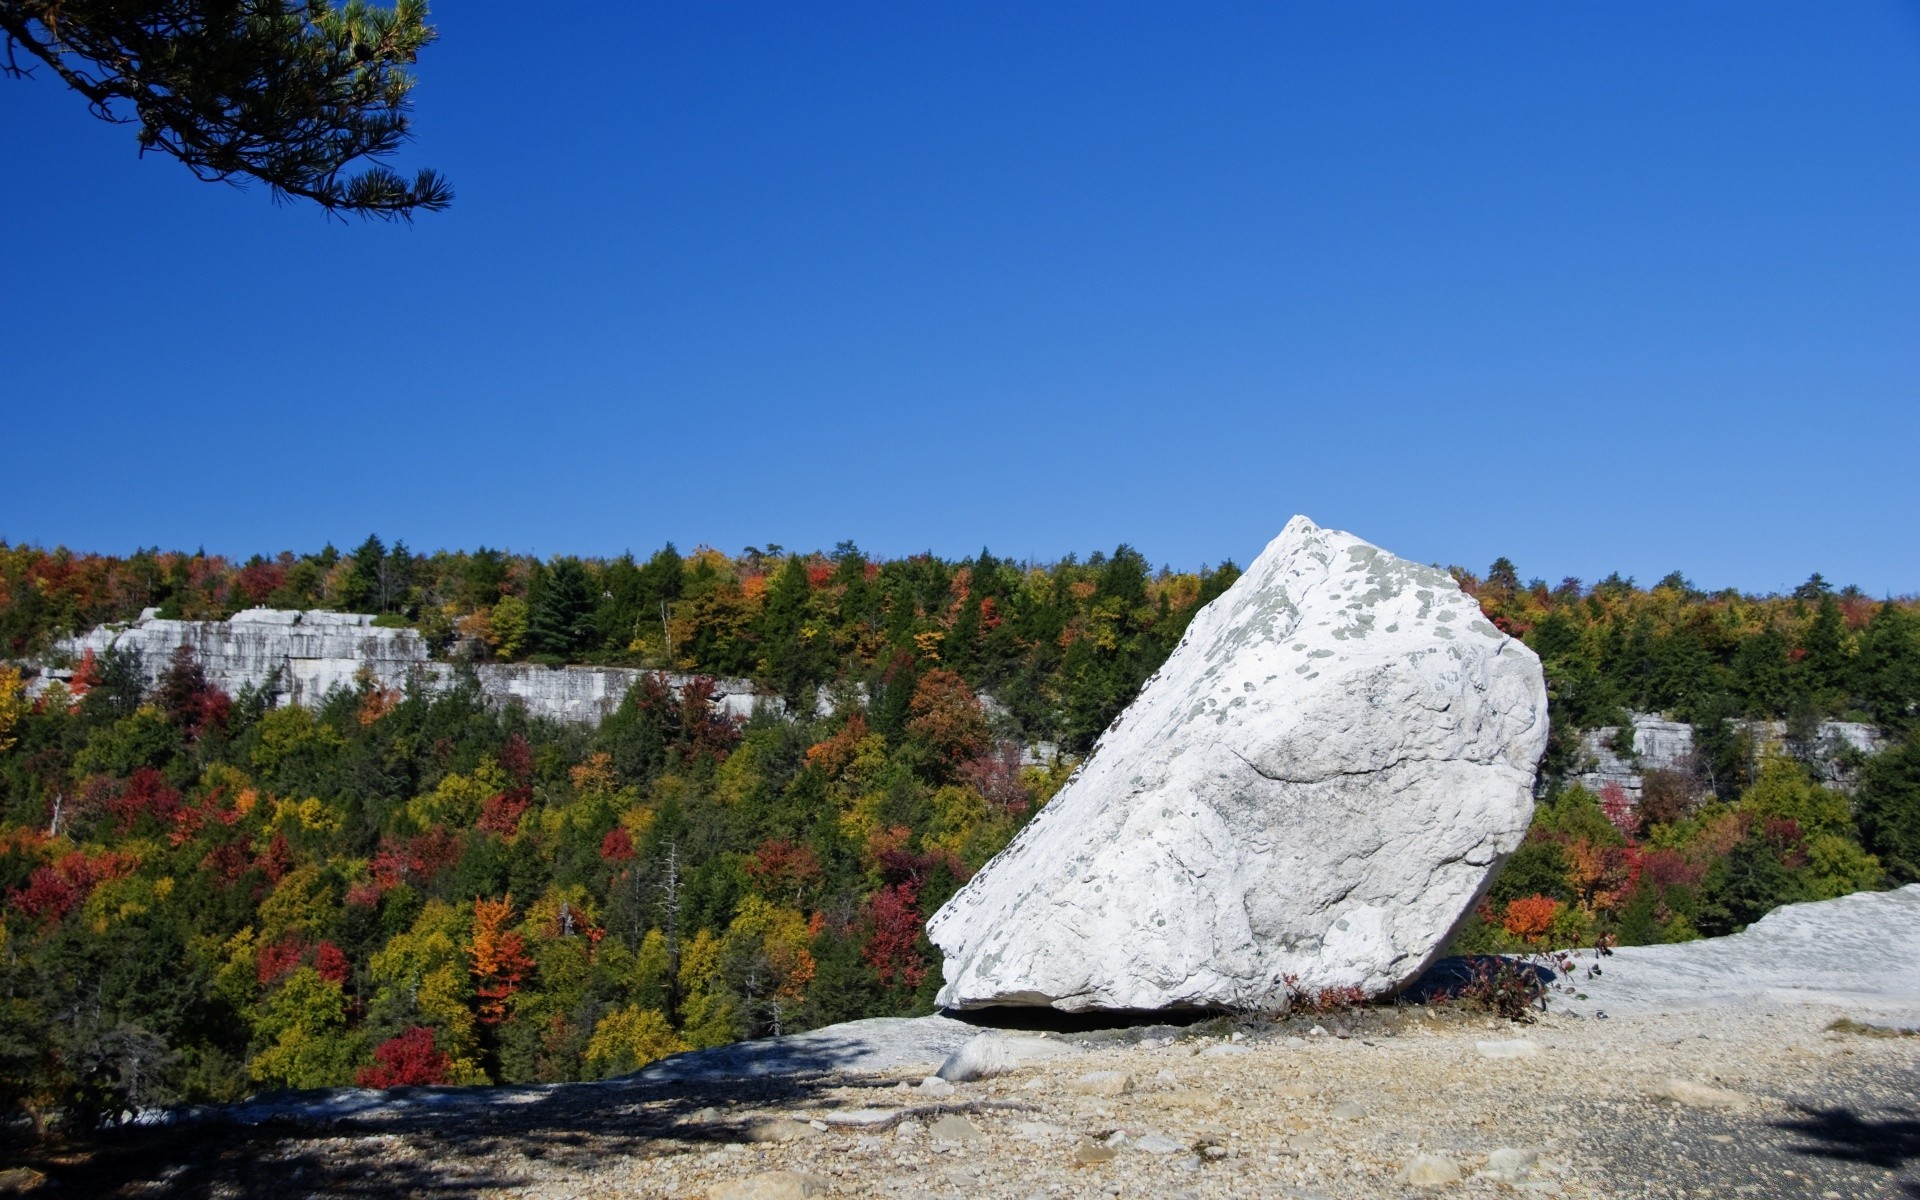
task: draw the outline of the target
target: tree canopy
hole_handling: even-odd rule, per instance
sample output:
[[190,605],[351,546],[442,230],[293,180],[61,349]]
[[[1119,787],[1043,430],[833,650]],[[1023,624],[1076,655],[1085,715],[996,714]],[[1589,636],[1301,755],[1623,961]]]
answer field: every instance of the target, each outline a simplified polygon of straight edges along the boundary
[[310,200],[328,211],[391,218],[444,209],[454,196],[445,177],[423,168],[410,181],[379,161],[410,137],[409,96],[415,80],[408,68],[434,36],[424,0],[397,0],[391,9],[353,0],[338,6],[326,0],[0,0],[1,71],[17,77],[32,74],[38,60],[85,98],[96,115],[113,123],[137,124],[140,149],[171,154],[203,181],[264,181],[276,196]]

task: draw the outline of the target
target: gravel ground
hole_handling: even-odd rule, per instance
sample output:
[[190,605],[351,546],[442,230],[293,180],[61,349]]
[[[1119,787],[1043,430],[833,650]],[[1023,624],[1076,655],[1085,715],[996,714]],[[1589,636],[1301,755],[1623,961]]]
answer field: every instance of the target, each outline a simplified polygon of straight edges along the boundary
[[1074,1052],[996,1079],[941,1088],[917,1083],[932,1068],[735,1081],[650,1081],[456,1093],[439,1102],[328,1119],[281,1118],[249,1129],[216,1123],[129,1134],[73,1154],[39,1150],[0,1182],[36,1195],[167,1196],[647,1197],[763,1196],[980,1197],[1386,1197],[1435,1196],[1920,1198],[1920,1038],[1828,1028],[1847,1012],[1818,1005],[1768,1012],[1702,1011],[1605,1019],[1553,1015],[1530,1027],[1408,1006],[1312,1019],[1052,1034]]

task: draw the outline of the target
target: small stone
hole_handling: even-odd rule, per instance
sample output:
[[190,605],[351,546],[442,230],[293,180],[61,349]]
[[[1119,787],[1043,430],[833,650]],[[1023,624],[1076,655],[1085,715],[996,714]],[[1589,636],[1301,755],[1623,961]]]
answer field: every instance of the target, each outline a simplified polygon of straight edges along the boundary
[[897,1139],[910,1141],[916,1140],[925,1134],[925,1125],[917,1119],[908,1118],[903,1120],[896,1126],[894,1131]]
[[1096,1071],[1081,1076],[1070,1084],[1073,1091],[1083,1094],[1109,1097],[1129,1094],[1133,1091],[1134,1081],[1132,1075],[1114,1071]]
[[1067,1131],[1059,1126],[1044,1121],[1023,1121],[1015,1124],[1013,1128],[1016,1135],[1026,1140],[1043,1143],[1055,1140],[1065,1135]]
[[872,1128],[885,1125],[897,1115],[898,1109],[863,1108],[859,1109],[833,1111],[823,1114],[822,1121],[828,1126],[852,1129]]
[[1309,1030],[1309,1036],[1326,1036],[1327,1030],[1323,1027],[1317,1024]]
[[1221,1043],[1209,1047],[1201,1051],[1200,1057],[1217,1058],[1243,1056],[1252,1053],[1251,1049],[1243,1045],[1232,1043]]
[[1481,1057],[1498,1060],[1527,1058],[1536,1056],[1541,1052],[1538,1043],[1525,1039],[1506,1039],[1476,1041],[1476,1051]]
[[1345,1101],[1332,1108],[1330,1115],[1336,1119],[1349,1120],[1356,1120],[1365,1118],[1368,1114],[1366,1109],[1355,1101]]
[[932,1097],[945,1097],[953,1095],[956,1090],[952,1083],[937,1076],[928,1076],[919,1084],[918,1089],[921,1094]]
[[1202,1153],[1206,1159],[1218,1160],[1226,1158],[1230,1153],[1225,1146],[1215,1145],[1209,1145],[1203,1148]]
[[782,1117],[756,1123],[748,1131],[747,1140],[756,1143],[781,1143],[817,1136],[824,1130],[815,1128],[812,1124]]
[[1188,1149],[1184,1144],[1161,1134],[1148,1134],[1131,1142],[1131,1147],[1142,1152],[1152,1154],[1168,1154]]
[[1490,1152],[1486,1163],[1475,1175],[1495,1182],[1517,1184],[1524,1181],[1538,1158],[1538,1151],[1508,1147],[1501,1147]]
[[937,1144],[959,1144],[977,1140],[982,1136],[979,1130],[963,1116],[955,1114],[949,1114],[936,1119],[929,1128],[931,1139]]
[[1666,1080],[1653,1089],[1653,1095],[1690,1107],[1707,1108],[1731,1108],[1743,1106],[1749,1099],[1743,1094],[1688,1080],[1675,1078]]
[[1283,1044],[1290,1048],[1299,1048],[1307,1046],[1309,1044],[1304,1038],[1297,1036],[1289,1036],[1285,1039]]
[[1398,1176],[1400,1182],[1417,1187],[1435,1187],[1460,1182],[1462,1177],[1459,1167],[1450,1159],[1442,1155],[1422,1154],[1414,1157],[1407,1163]]
[[1072,1153],[1072,1161],[1077,1165],[1090,1165],[1112,1161],[1118,1155],[1118,1150],[1111,1146],[1092,1141],[1086,1141],[1076,1146]]
[[990,1078],[1040,1063],[1080,1052],[1080,1047],[1056,1039],[1032,1036],[1013,1036],[995,1033],[982,1033],[970,1039],[944,1061],[937,1074],[939,1078],[951,1082],[963,1082]]
[[1311,1087],[1301,1082],[1293,1082],[1281,1086],[1277,1091],[1281,1097],[1296,1099],[1310,1099],[1315,1093]]
[[814,1175],[789,1171],[772,1171],[714,1184],[707,1191],[708,1200],[804,1200],[826,1194],[828,1181]]

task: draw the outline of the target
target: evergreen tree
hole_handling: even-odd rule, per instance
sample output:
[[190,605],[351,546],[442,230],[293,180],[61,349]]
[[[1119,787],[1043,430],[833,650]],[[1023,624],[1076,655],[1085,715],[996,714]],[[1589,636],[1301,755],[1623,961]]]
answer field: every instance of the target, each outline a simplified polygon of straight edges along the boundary
[[1878,857],[1889,878],[1896,884],[1920,882],[1920,732],[1884,751],[1866,764],[1855,799],[1855,817],[1865,849]]
[[[390,157],[409,136],[410,65],[436,34],[426,23],[425,0],[398,0],[392,9],[317,0],[243,0],[223,5],[184,0],[138,0],[132,3],[73,3],[66,0],[0,0],[0,74],[25,75],[20,54],[40,60],[86,100],[96,115],[115,123],[138,123],[138,146],[176,157],[203,181],[263,181],[275,195],[307,199],[328,210],[391,218],[445,208],[453,196],[445,178],[424,169],[410,183],[376,160]],[[374,163],[353,174],[348,169],[364,161]]]
[[537,652],[570,659],[592,642],[593,634],[594,598],[585,567],[577,558],[563,557],[554,560],[543,574],[531,599],[528,631],[531,645]]

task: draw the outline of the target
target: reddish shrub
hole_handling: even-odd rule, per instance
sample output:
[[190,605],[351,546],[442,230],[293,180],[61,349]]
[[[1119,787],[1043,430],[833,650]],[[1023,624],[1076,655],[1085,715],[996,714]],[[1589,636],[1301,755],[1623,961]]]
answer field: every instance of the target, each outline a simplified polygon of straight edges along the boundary
[[1637,829],[1638,821],[1633,802],[1626,794],[1623,787],[1616,782],[1610,781],[1602,786],[1599,800],[1601,809],[1608,819],[1623,835],[1632,836]]
[[270,986],[295,970],[305,957],[307,948],[297,937],[288,936],[277,942],[260,947],[256,956],[257,980],[263,986]]
[[630,833],[623,827],[614,827],[603,839],[600,849],[601,856],[608,861],[617,862],[628,861],[635,857],[636,853]]
[[516,733],[510,735],[499,756],[499,765],[516,786],[522,788],[530,786],[533,776],[533,758],[530,745],[523,735]]
[[810,847],[794,845],[784,840],[768,839],[762,843],[744,865],[745,872],[768,893],[796,895],[821,876],[821,866]]
[[107,805],[116,818],[117,832],[125,834],[144,816],[151,816],[163,823],[171,823],[179,812],[181,804],[181,793],[167,785],[163,774],[150,767],[143,767],[135,771]]
[[958,769],[959,776],[972,786],[995,808],[1011,813],[1025,812],[1031,802],[1031,795],[1021,779],[1021,757],[1019,744],[1003,740],[981,754],[961,764]]
[[269,884],[276,884],[293,868],[294,862],[291,847],[284,834],[276,833],[271,840],[265,853],[259,857],[258,863],[264,870]]
[[238,837],[216,846],[201,860],[200,869],[211,875],[218,885],[224,889],[232,887],[253,867],[253,861],[244,837]]
[[36,868],[29,876],[27,884],[8,895],[9,906],[31,918],[56,923],[85,901],[99,883],[131,874],[138,864],[132,856],[109,852],[91,857],[81,851],[71,851],[51,864]]
[[465,850],[465,840],[461,835],[441,825],[436,825],[425,832],[409,840],[407,850],[411,864],[421,881],[430,881],[457,863]]
[[323,940],[317,946],[314,956],[314,967],[321,977],[344,987],[350,975],[350,963],[345,953],[329,941]]
[[531,805],[532,799],[530,789],[522,787],[494,795],[484,803],[477,827],[484,831],[510,838],[515,834],[521,817]]
[[1503,927],[1509,933],[1530,943],[1536,943],[1544,938],[1562,907],[1561,901],[1537,895],[1529,898],[1515,899],[1509,902],[1502,920]]
[[1694,887],[1699,885],[1707,871],[1705,867],[1691,862],[1678,851],[1667,849],[1653,849],[1645,852],[1641,858],[1641,878],[1649,884],[1660,889],[1675,886]]
[[450,1063],[447,1056],[435,1047],[432,1030],[416,1025],[381,1044],[374,1052],[375,1063],[359,1070],[356,1081],[359,1086],[369,1088],[384,1088],[446,1084],[450,1074]]
[[918,885],[898,882],[869,897],[865,904],[864,916],[867,929],[862,951],[863,958],[875,971],[883,984],[890,986],[897,981],[915,989],[924,981],[928,968],[917,947],[923,928],[923,919],[918,909]]

